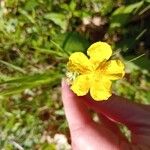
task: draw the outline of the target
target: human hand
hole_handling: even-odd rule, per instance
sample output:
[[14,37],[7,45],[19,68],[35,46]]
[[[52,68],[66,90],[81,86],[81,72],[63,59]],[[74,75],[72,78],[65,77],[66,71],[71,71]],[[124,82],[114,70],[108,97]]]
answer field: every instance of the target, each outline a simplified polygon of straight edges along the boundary
[[[105,101],[98,102],[93,100],[87,96],[78,97],[70,90],[68,85],[63,80],[62,85],[62,98],[64,106],[65,112],[69,126],[71,135],[72,147],[73,150],[84,150],[82,149],[89,150],[150,150],[150,108],[149,106],[134,104],[124,99],[117,96],[112,96],[109,100]],[[121,133],[117,126],[116,122],[119,122],[125,125],[130,129],[131,133],[131,142],[129,143],[124,137]],[[100,123],[94,122],[88,112],[89,108],[95,111],[100,116]]]

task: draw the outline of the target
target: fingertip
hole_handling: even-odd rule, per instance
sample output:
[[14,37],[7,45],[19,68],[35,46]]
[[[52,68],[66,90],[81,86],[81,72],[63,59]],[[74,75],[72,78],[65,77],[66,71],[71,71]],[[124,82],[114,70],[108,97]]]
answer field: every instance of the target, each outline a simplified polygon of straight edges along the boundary
[[74,95],[72,91],[71,92],[70,87],[66,80],[67,79],[62,79],[61,86],[62,96],[62,100],[65,101],[67,100],[65,99],[72,99],[73,95]]
[[62,78],[61,85],[62,89],[67,86],[67,83],[65,78]]

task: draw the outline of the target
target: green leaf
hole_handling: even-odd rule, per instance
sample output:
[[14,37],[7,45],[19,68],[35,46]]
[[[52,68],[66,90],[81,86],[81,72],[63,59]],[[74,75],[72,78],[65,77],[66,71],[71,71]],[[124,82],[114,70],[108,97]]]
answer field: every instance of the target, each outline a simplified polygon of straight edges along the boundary
[[120,27],[128,23],[131,15],[133,15],[133,13],[137,11],[140,7],[141,8],[144,3],[142,2],[144,1],[140,1],[140,2],[135,3],[125,6],[120,7],[113,12],[111,16],[111,22],[110,26],[111,28]]
[[71,11],[73,12],[75,9],[77,5],[77,2],[73,0],[71,1],[69,6]]
[[27,18],[31,23],[35,24],[35,21],[33,17],[29,14],[27,14],[29,13],[24,10],[20,8],[19,7],[19,12]]
[[144,1],[150,3],[150,0],[146,0]]
[[24,74],[26,73],[26,71],[19,67],[9,63],[2,60],[0,60],[0,64],[1,63],[5,65],[9,67],[7,68],[11,68]]
[[25,6],[25,10],[30,11],[31,11],[37,7],[38,5],[38,4],[37,0],[30,0],[26,2]]
[[49,86],[57,85],[61,78],[62,78],[62,74],[58,72],[53,70],[54,71],[51,71],[47,73],[31,75],[20,77],[4,81],[1,81],[0,84],[1,86],[5,85],[5,89],[2,90],[0,94],[0,96],[6,96],[14,94],[16,94],[25,90],[25,89],[37,87],[42,85],[45,84],[49,83]]
[[67,19],[65,15],[64,14],[56,13],[48,13],[44,15],[44,18],[50,20],[54,23],[59,26],[64,30],[66,30],[68,22],[67,23]]
[[52,144],[43,144],[41,148],[43,149],[41,150],[56,150],[56,148],[55,144],[51,143]]
[[81,51],[83,52],[87,49],[89,45],[89,41],[84,37],[82,37],[79,33],[75,32],[67,32],[63,34],[61,34],[57,36],[53,39],[56,43],[60,45],[60,47],[66,51],[68,51],[70,53],[77,51]]
[[137,59],[135,58],[138,56],[129,56],[124,58],[130,61],[130,60],[134,60],[133,61],[132,63],[133,63],[139,67],[143,69],[149,70],[150,72],[150,66],[149,68],[150,64],[150,61],[145,55]]

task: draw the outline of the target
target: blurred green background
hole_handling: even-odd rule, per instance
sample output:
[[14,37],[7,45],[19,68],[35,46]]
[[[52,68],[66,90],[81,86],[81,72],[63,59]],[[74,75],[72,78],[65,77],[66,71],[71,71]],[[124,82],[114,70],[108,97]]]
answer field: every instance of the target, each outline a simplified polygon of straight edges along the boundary
[[114,54],[113,57],[118,57],[126,62],[126,75],[124,79],[114,83],[113,89],[115,93],[138,103],[150,104],[150,53],[150,0],[99,0],[1,0],[0,3],[0,149],[7,150],[23,149],[28,150],[53,150],[57,149],[64,150],[70,149],[69,143],[70,141],[68,129],[64,114],[61,98],[60,85],[61,78],[65,76],[66,70],[65,66],[69,56],[72,52],[79,51],[85,52],[89,45],[97,41],[105,41],[112,45]]

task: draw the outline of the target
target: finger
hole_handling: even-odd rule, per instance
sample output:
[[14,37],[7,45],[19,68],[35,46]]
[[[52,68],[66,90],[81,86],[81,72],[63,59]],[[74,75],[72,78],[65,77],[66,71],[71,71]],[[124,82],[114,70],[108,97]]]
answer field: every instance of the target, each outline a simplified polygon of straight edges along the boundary
[[[91,99],[92,98],[86,97],[86,100],[84,96],[84,103],[95,110],[97,112],[102,113],[106,116],[115,121],[118,122],[122,123],[126,125],[130,128],[136,133],[143,133],[145,129],[141,130],[136,130],[135,126],[136,127],[139,127],[140,125],[145,126],[150,126],[150,111],[147,110],[149,109],[144,109],[142,106],[142,105],[135,104],[128,101],[127,100],[114,95],[109,100],[105,101],[98,102]],[[150,130],[147,131],[150,133]]]
[[146,110],[145,106],[132,103],[128,101],[127,100],[114,95],[109,100],[105,101],[98,102],[93,100],[89,97],[87,96],[82,97],[82,98],[87,106],[92,108],[95,111],[99,113],[101,113],[111,119],[111,120],[125,124],[132,132],[133,136],[133,142],[137,143],[138,142],[145,142],[148,144],[149,144],[148,140],[150,140],[150,112],[148,108]]
[[101,124],[105,127],[109,129],[115,134],[117,135],[119,139],[126,141],[127,141],[127,140],[124,135],[120,132],[120,128],[119,130],[118,124],[117,124],[113,122],[105,116],[101,114],[98,114],[98,115],[100,119]]
[[71,92],[68,86],[64,80],[62,82],[62,99],[64,106],[65,113],[68,121],[69,127],[71,131],[76,130],[78,130],[78,128],[83,128],[83,130],[85,126],[90,122],[91,122],[91,118],[88,111],[85,106],[84,103],[81,102],[75,94]]

